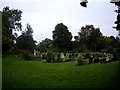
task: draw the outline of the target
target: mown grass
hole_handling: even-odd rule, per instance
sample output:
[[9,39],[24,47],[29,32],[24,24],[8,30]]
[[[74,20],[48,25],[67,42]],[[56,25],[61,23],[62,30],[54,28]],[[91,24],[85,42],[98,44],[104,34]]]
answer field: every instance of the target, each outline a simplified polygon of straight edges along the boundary
[[113,88],[120,87],[120,62],[118,61],[105,64],[94,64],[79,66],[75,66],[75,61],[60,63],[46,63],[45,60],[39,61],[26,61],[17,59],[13,57],[9,56],[10,57],[4,57],[2,63],[2,70],[3,74],[2,83],[3,88],[107,88]]

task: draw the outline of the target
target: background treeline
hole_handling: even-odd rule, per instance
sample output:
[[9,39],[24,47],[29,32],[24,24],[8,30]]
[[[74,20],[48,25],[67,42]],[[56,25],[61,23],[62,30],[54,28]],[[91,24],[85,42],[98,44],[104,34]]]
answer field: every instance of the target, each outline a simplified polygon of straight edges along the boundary
[[[88,52],[86,51],[98,52],[102,51],[111,53],[118,54],[120,53],[120,39],[119,37],[109,36],[103,36],[103,35],[100,30],[100,28],[95,28],[94,25],[86,25],[81,27],[79,31],[77,36],[72,36],[72,33],[69,31],[67,26],[66,26],[62,23],[57,24],[52,32],[53,33],[52,38],[53,36],[53,39],[45,38],[47,39],[43,40],[37,44],[36,45],[36,41],[33,38],[33,34],[32,36],[33,31],[32,27],[28,22],[26,25],[26,29],[24,30],[22,30],[22,25],[21,21],[22,11],[17,9],[11,9],[7,6],[8,7],[4,7],[2,11],[2,51],[3,55],[10,54],[15,54],[17,55],[21,53],[22,54],[26,53],[27,51],[27,55],[29,54],[33,54],[34,50],[35,49],[41,52],[46,52],[50,51],[57,52]],[[18,37],[17,33],[19,30],[21,33],[20,37],[19,35]],[[74,40],[71,39],[75,38],[74,39]]]

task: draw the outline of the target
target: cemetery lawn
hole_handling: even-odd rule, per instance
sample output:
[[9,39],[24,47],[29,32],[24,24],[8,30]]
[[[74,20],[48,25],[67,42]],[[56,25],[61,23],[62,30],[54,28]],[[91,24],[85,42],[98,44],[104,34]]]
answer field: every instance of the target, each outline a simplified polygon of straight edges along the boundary
[[6,56],[8,57],[3,57],[2,62],[2,84],[3,88],[119,88],[120,86],[120,62],[118,61],[111,62],[106,64],[92,64],[80,66],[75,66],[75,61],[59,63],[46,63],[46,61],[45,60],[39,61],[27,61],[16,59],[15,57],[11,56]]

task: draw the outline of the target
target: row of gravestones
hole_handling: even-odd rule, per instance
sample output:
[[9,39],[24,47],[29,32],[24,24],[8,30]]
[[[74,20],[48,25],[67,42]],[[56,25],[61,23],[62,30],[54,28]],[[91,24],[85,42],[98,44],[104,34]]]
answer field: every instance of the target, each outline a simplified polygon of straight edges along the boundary
[[64,60],[64,54],[62,53],[50,53],[50,52],[45,55],[47,55],[46,60],[48,62],[54,62],[52,63],[57,62],[63,62]]
[[[76,60],[77,60],[77,64],[80,65],[86,64],[87,62],[83,59],[89,59],[89,64],[96,63],[100,63],[98,62],[103,63],[108,62],[112,60],[113,56],[112,58],[112,55],[108,54],[109,55],[105,54],[97,54],[99,53],[95,54],[84,54],[80,57],[78,57],[78,53],[73,53],[69,54],[69,59],[67,60],[65,60],[65,62]],[[47,54],[43,54],[38,52],[37,54],[36,52],[36,59],[46,59],[48,63],[49,62],[63,62],[64,60],[64,55],[65,57],[66,53],[62,54],[64,53],[53,53],[55,54],[52,53],[51,55]],[[101,58],[102,57],[104,58],[100,60],[99,58]]]
[[[76,66],[77,65],[82,65],[86,64],[99,63],[105,63],[113,61],[113,55],[111,54],[106,54],[103,56],[102,56],[98,54],[94,55],[96,54],[89,54],[88,56],[89,62],[87,63],[88,62],[84,60],[88,58],[84,57],[79,57],[77,60]],[[102,59],[99,58],[102,57]]]
[[62,53],[51,53],[53,52],[49,53],[49,52],[44,54],[43,52],[43,54],[38,52],[37,54],[36,52],[35,58],[39,60],[40,59],[46,59],[48,63],[49,62],[63,62],[64,60],[64,54]]
[[[35,55],[35,58],[38,59],[46,59],[48,63],[49,62],[63,62],[64,60],[65,55],[66,57],[66,53],[55,53],[49,54],[51,53],[43,54],[39,52],[38,51]],[[78,54],[76,53],[71,53],[73,54],[69,54],[69,60],[67,60],[64,62],[76,60],[78,56]]]

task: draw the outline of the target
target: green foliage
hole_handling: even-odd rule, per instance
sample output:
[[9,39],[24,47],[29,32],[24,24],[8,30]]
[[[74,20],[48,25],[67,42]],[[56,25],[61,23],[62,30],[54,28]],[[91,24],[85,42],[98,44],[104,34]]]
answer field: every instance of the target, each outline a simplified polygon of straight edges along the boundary
[[47,55],[47,62],[52,62],[53,58],[53,53],[52,52],[48,52]]
[[55,30],[53,32],[53,36],[52,34],[53,40],[53,44],[56,48],[60,50],[65,50],[63,49],[67,50],[71,50],[72,44],[71,39],[72,41],[72,36],[71,31],[70,33],[67,27],[67,25],[66,27],[63,23],[59,23],[61,24],[57,24],[55,27]]
[[101,35],[102,37],[102,33],[101,33],[99,28],[96,28],[92,25],[86,25],[84,28],[82,25],[80,32],[78,33],[79,35],[79,40],[82,44],[83,47],[85,45],[88,50],[92,50],[96,51],[98,43],[98,40]]
[[8,37],[3,35],[2,36],[2,52],[3,54],[8,53],[8,52],[11,48],[13,44],[12,41],[13,40]]
[[16,46],[17,44],[18,49],[24,49],[22,50],[26,49],[32,53],[33,53],[35,45],[35,43],[32,37],[30,36],[26,36],[22,35],[18,37],[16,41]]
[[27,22],[25,33],[22,33],[29,36],[32,36],[33,30],[30,24],[28,23]]
[[85,53],[87,54],[84,54],[84,59],[88,59],[89,57],[89,53]]
[[35,48],[39,51],[42,52],[46,52],[47,50],[45,46],[41,41]]
[[42,54],[42,59],[47,59],[47,54],[45,53]]
[[107,52],[115,54],[115,53],[119,53],[119,50],[118,52],[120,44],[119,39],[120,38],[116,38],[113,36],[108,37],[106,36],[101,36],[103,37],[99,38],[99,43],[101,50],[103,50]]
[[[27,26],[27,28],[25,32],[23,33],[21,33],[23,34],[16,39],[16,44],[18,48],[18,49],[22,49],[25,50],[25,49],[32,53],[33,53],[35,46],[35,41],[33,40],[32,33],[33,32],[31,27],[28,23]],[[28,27],[29,25],[29,29]]]
[[46,38],[45,40],[41,40],[43,41],[39,43],[36,47],[36,49],[40,51],[41,52],[52,51],[53,49],[52,45],[53,47],[52,42],[54,42],[50,39]]
[[23,57],[25,60],[29,60],[30,58],[29,52],[26,50],[25,49],[23,53]]
[[13,41],[15,38],[15,36],[11,34],[13,34],[13,31],[17,31],[15,30],[21,31],[22,29],[21,23],[20,20],[21,22],[21,17],[22,11],[21,11],[17,9],[11,9],[10,11],[9,7],[4,7],[2,13],[2,50],[3,48],[2,52],[3,54],[7,52],[11,49],[13,45]]
[[22,58],[26,60],[34,60],[33,54],[32,56],[31,54],[28,50],[24,50],[22,54]]

